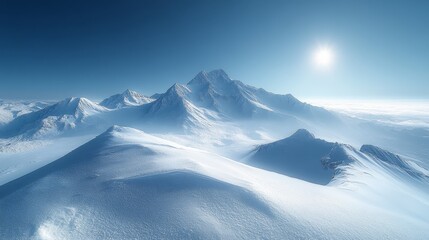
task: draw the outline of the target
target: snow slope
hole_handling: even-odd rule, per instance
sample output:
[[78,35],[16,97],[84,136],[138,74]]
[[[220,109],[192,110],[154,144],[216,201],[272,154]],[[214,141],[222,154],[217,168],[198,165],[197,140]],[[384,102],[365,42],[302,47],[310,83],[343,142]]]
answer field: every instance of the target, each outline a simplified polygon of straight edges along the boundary
[[408,197],[408,204],[420,207],[421,215],[415,215],[401,210],[409,208],[397,206],[381,207],[355,197],[353,192],[340,187],[316,185],[278,174],[254,168],[220,156],[164,140],[134,129],[115,126],[91,141],[62,158],[28,175],[0,187],[0,239],[112,239],[148,238],[191,239],[246,239],[253,238],[288,239],[423,239],[427,236],[429,227],[428,202],[422,199]]
[[322,184],[326,184],[330,182],[334,176],[335,170],[334,166],[330,167],[326,164],[323,164],[322,159],[328,155],[334,147],[336,143],[331,143],[314,137],[311,133],[304,129],[300,129],[289,137],[272,143],[264,144],[255,149],[248,161],[249,164],[258,167],[315,183]]
[[[250,165],[287,175],[292,177],[319,184],[338,183],[338,179],[344,182],[350,181],[350,176],[358,174],[367,173],[373,171],[380,171],[385,173],[393,179],[405,180],[402,177],[398,178],[398,175],[407,175],[406,183],[413,184],[420,181],[429,182],[429,176],[428,171],[417,163],[403,159],[399,156],[375,146],[369,145],[364,145],[358,150],[348,145],[337,143],[328,142],[324,140],[316,138],[311,133],[304,129],[300,129],[289,137],[278,141],[258,146],[248,157],[246,161]],[[367,170],[361,167],[366,166]]]
[[158,125],[166,125],[171,128],[176,129],[191,129],[197,127],[209,126],[210,122],[209,118],[210,114],[205,114],[208,112],[203,109],[201,109],[194,105],[186,96],[191,93],[190,89],[183,85],[179,84],[175,84],[164,93],[153,102],[142,107],[145,115],[143,116],[142,121],[150,121]]
[[145,96],[141,94],[131,90],[127,89],[127,90],[120,94],[117,94],[105,99],[101,102],[100,101],[100,105],[110,109],[123,108],[121,107],[137,106],[145,104],[153,101],[154,99]]

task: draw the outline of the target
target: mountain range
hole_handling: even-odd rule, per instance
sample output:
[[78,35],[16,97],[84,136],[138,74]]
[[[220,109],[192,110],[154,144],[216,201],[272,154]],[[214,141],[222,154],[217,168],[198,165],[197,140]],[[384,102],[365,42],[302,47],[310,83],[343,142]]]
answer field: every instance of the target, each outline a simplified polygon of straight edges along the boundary
[[[69,98],[35,112],[29,113],[14,119],[0,128],[0,137],[43,137],[43,135],[59,135],[68,130],[82,127],[87,127],[91,124],[101,124],[96,121],[85,121],[89,116],[100,115],[106,112],[117,112],[116,119],[121,118],[125,119],[120,123],[126,122],[127,117],[119,110],[123,108],[132,108],[141,113],[139,117],[141,122],[154,122],[158,125],[172,126],[176,129],[183,129],[206,128],[212,121],[227,121],[253,119],[269,120],[274,119],[292,119],[296,121],[313,121],[317,118],[318,124],[337,122],[337,117],[332,113],[322,108],[309,105],[298,100],[290,94],[282,95],[268,92],[261,88],[257,88],[244,84],[237,80],[233,80],[222,70],[216,70],[209,72],[202,71],[185,85],[176,83],[164,93],[159,95],[154,99],[130,90],[112,96],[105,99],[98,104],[85,98]],[[118,123],[107,121],[106,126]]]

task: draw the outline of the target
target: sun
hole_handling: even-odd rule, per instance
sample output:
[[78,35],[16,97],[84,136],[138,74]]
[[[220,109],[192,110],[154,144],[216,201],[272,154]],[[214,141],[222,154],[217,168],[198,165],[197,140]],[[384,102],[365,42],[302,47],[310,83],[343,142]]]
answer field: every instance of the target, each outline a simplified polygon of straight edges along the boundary
[[331,68],[334,62],[334,55],[333,51],[330,47],[326,46],[322,46],[318,48],[317,48],[313,55],[313,60],[315,65],[319,68],[323,69],[327,69]]

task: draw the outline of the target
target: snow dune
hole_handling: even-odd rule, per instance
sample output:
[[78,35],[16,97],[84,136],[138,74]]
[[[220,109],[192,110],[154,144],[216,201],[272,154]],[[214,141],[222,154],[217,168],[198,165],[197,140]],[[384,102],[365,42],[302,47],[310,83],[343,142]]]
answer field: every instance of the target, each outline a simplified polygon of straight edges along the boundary
[[[114,126],[94,139],[61,158],[33,172],[0,187],[0,239],[16,239],[19,232],[19,238],[48,239],[92,239],[169,238],[240,239],[247,238],[296,239],[377,239],[383,238],[400,239],[423,239],[428,235],[429,221],[428,216],[418,216],[395,210],[395,206],[383,207],[355,196],[352,191],[339,187],[318,185],[248,166],[215,154],[174,143],[131,128]],[[420,211],[428,213],[429,207],[428,202],[415,199],[407,204],[419,204]]]

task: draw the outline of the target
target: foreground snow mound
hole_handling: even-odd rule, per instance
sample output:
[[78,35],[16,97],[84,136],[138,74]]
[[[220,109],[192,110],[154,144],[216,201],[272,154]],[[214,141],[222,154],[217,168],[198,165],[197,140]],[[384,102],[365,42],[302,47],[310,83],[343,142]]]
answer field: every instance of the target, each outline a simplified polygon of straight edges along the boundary
[[[382,238],[405,239],[423,239],[428,233],[429,221],[427,214],[412,216],[395,213],[395,208],[389,209],[378,208],[354,198],[352,193],[338,188],[316,185],[244,165],[220,156],[170,142],[134,129],[115,126],[104,133],[60,159],[21,178],[0,187],[0,239],[26,238],[43,239],[146,239],[150,238],[189,239],[242,239],[257,238],[280,239],[378,239]],[[423,213],[428,211],[428,205],[420,203],[420,209]]]
[[152,102],[154,99],[145,96],[137,92],[128,89],[121,94],[117,94],[105,99],[101,102],[100,101],[100,105],[110,109],[114,109],[133,106],[137,106]]
[[25,138],[30,137],[39,137],[49,135],[56,135],[68,129],[73,129],[84,122],[87,117],[107,110],[107,109],[85,98],[79,98],[71,97],[52,105],[44,108],[38,111],[22,115],[18,117],[3,127],[0,136],[8,138],[8,137],[21,136]]

